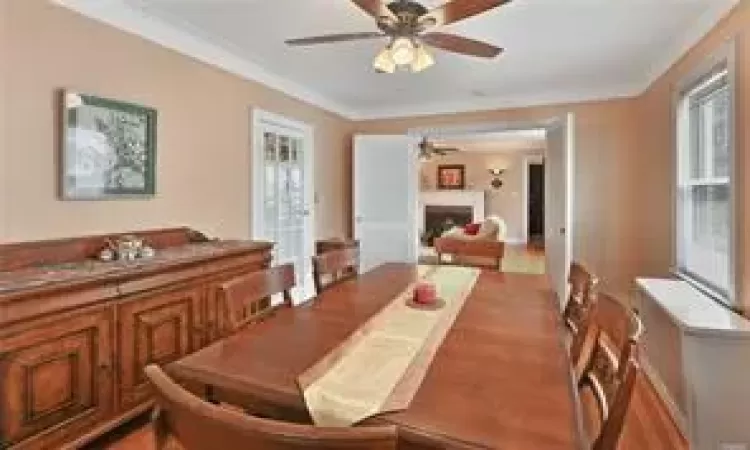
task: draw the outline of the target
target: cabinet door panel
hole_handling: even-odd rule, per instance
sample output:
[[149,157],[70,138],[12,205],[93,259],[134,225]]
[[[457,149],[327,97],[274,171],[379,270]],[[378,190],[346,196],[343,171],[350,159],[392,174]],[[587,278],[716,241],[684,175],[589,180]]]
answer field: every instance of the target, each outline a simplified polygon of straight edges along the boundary
[[56,426],[66,422],[65,432],[80,431],[109,415],[113,408],[113,380],[111,370],[112,353],[111,312],[99,311],[71,317],[62,317],[55,321],[37,322],[0,332],[0,431],[3,442],[18,443],[30,437],[46,441],[63,432]]
[[199,286],[184,289],[164,292],[129,299],[118,306],[121,380],[120,385],[120,407],[125,409],[146,400],[149,395],[149,388],[142,370],[151,363],[163,365],[173,361],[199,348],[202,338],[201,324],[202,320],[201,308],[202,290]]

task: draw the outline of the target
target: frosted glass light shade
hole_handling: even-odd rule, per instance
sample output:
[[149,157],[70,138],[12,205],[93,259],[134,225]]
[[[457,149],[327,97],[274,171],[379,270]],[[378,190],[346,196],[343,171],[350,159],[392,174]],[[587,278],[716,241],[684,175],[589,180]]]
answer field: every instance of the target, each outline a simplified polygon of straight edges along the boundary
[[386,73],[390,74],[395,72],[396,68],[396,64],[391,57],[390,50],[389,48],[385,48],[377,55],[373,63],[373,67],[379,72]]
[[413,73],[417,73],[427,69],[435,64],[435,61],[431,54],[427,51],[423,45],[419,45],[416,50],[416,56],[410,67]]
[[411,64],[416,59],[416,51],[415,46],[411,39],[403,37],[399,37],[394,40],[390,48],[391,57],[394,63],[399,66]]

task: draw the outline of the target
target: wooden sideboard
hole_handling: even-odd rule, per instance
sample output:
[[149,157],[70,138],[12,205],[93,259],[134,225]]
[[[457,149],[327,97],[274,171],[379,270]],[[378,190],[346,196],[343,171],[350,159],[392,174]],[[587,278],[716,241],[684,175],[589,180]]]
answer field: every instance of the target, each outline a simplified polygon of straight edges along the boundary
[[152,396],[142,370],[149,363],[167,363],[207,345],[222,336],[224,313],[216,292],[220,283],[234,276],[267,267],[270,263],[272,244],[263,242],[209,240],[202,234],[185,227],[132,233],[157,250],[154,258],[125,262],[100,262],[95,257],[108,240],[121,235],[93,236],[59,240],[0,245],[0,449],[55,448],[80,445],[149,408]]

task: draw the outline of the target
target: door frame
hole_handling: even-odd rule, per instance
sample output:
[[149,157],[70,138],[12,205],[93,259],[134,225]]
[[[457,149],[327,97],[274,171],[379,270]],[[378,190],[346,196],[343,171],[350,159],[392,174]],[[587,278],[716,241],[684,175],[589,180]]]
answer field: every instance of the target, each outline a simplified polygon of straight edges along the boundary
[[529,225],[529,205],[530,193],[529,189],[530,179],[530,166],[536,164],[544,165],[545,156],[544,153],[539,155],[528,155],[523,158],[523,175],[522,177],[523,181],[522,200],[523,207],[522,218],[522,234],[523,242],[528,244],[530,236],[528,231]]
[[[263,225],[263,167],[264,151],[261,133],[256,132],[264,125],[286,129],[302,137],[303,154],[305,201],[307,212],[305,219],[304,245],[307,259],[314,255],[315,228],[315,196],[314,149],[315,145],[314,134],[314,127],[310,124],[275,113],[258,108],[251,108],[250,151],[250,234],[251,238],[260,240],[267,239],[261,232]],[[303,297],[307,297],[312,291],[312,274],[304,274],[305,283],[303,287]]]

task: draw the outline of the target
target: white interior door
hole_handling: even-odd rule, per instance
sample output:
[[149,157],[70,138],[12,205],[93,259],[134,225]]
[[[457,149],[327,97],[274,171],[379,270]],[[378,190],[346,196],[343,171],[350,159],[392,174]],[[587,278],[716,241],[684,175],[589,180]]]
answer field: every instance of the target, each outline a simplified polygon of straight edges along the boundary
[[361,270],[366,271],[386,262],[416,262],[418,241],[416,213],[417,209],[418,173],[417,143],[416,138],[407,136],[357,135],[354,139],[354,170],[353,174],[354,200],[355,236],[360,242]]
[[314,290],[311,272],[311,257],[314,251],[313,211],[312,128],[263,111],[254,111],[253,181],[253,238],[272,241],[275,245],[273,254],[276,265],[290,262],[294,264],[297,281],[293,296],[297,304],[312,296]]
[[546,182],[545,187],[545,249],[547,269],[548,274],[562,306],[567,298],[568,288],[567,278],[572,257],[572,249],[573,161],[575,143],[573,114],[569,114],[547,130],[547,151],[545,165]]

